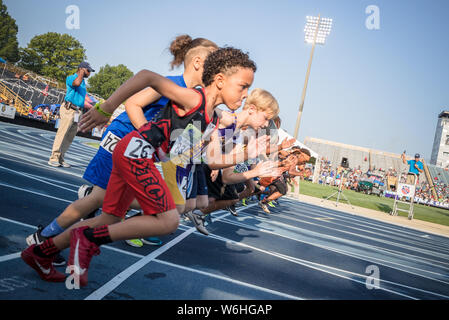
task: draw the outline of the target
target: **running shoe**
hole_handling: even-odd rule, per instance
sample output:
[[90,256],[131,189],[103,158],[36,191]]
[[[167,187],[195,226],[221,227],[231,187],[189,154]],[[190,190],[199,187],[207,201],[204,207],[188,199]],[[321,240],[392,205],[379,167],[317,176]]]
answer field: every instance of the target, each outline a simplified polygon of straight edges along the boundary
[[42,225],[38,225],[38,230],[34,233],[30,235],[26,238],[26,242],[28,246],[35,245],[39,245],[43,243],[44,241],[48,239],[48,238],[41,235],[42,232],[44,228]]
[[83,198],[88,195],[92,192],[93,187],[86,184],[84,184],[80,186],[78,190],[78,199],[79,199]]
[[70,248],[69,262],[69,266],[73,266],[71,269],[71,274],[75,273],[75,276],[79,276],[79,282],[80,286],[86,286],[88,282],[88,270],[91,260],[94,255],[98,255],[100,251],[99,247],[94,243],[90,241],[86,238],[84,234],[84,230],[90,227],[85,226],[83,227],[77,228],[71,231]]
[[270,214],[270,212],[266,204],[261,201],[260,200],[259,205],[263,210],[265,213]]
[[241,200],[243,206],[247,206],[249,204],[246,203],[247,199],[245,197],[243,200],[242,198],[242,202]]
[[204,219],[201,215],[194,213],[191,211],[184,214],[189,218],[189,219],[195,226],[197,230],[201,233],[205,235],[209,235],[209,233],[205,227],[204,224]]
[[273,208],[276,206],[274,205],[273,201],[270,201],[266,204],[269,204],[267,205]]
[[53,265],[56,266],[62,266],[66,264],[66,261],[64,257],[59,253],[55,255],[53,261]]
[[144,246],[142,245],[144,245],[142,240],[140,239],[128,239],[130,240],[125,240],[126,244],[127,244],[130,246],[139,248]]
[[64,161],[60,162],[60,165],[65,168],[70,168],[71,166],[71,165]]
[[56,270],[54,266],[53,267],[53,262],[54,258],[44,258],[40,257],[34,253],[35,243],[20,253],[21,257],[25,263],[35,270],[36,270],[40,277],[44,280],[50,282],[64,282],[66,278],[66,275]]
[[58,162],[54,161],[48,161],[48,164],[53,167],[59,167],[62,165]]
[[144,243],[142,244],[158,246],[162,244],[163,242],[157,237],[150,237],[146,238],[143,238],[140,240]]
[[[93,186],[90,186],[86,184],[84,184],[80,186],[78,190],[78,199],[81,199],[85,197],[91,193],[93,189]],[[99,209],[96,209],[91,212],[83,219],[81,219],[82,221],[88,219],[94,218],[96,214],[98,210]]]
[[236,205],[233,205],[226,207],[226,210],[230,212],[233,216],[238,216],[235,206]]

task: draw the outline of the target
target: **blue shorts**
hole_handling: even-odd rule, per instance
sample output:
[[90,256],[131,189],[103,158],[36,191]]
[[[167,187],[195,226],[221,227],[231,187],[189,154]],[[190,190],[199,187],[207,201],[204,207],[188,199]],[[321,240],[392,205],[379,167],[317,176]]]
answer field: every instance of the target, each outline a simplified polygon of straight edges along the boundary
[[104,134],[101,141],[99,149],[92,160],[91,160],[84,173],[83,178],[92,184],[106,190],[112,170],[112,153],[116,144],[128,133],[118,128],[123,127],[120,122],[115,125],[113,121]]

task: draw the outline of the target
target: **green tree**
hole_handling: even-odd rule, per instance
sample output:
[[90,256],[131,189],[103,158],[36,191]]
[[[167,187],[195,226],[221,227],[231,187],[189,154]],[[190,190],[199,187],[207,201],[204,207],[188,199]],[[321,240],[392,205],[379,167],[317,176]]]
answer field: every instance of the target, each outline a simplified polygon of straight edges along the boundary
[[100,68],[101,69],[88,79],[89,88],[89,92],[95,93],[105,99],[109,98],[115,90],[131,77],[133,76],[133,72],[128,69],[125,65],[121,64],[117,66],[110,66],[107,64]]
[[18,31],[18,27],[15,20],[8,14],[6,5],[4,5],[2,0],[0,0],[0,56],[10,62],[17,62],[19,59],[19,52],[17,36]]
[[80,42],[69,34],[61,34],[53,32],[43,34],[33,37],[26,48],[20,50],[21,54],[19,66],[33,71],[39,74],[64,82],[67,76],[76,72],[79,64],[86,59],[85,50]]

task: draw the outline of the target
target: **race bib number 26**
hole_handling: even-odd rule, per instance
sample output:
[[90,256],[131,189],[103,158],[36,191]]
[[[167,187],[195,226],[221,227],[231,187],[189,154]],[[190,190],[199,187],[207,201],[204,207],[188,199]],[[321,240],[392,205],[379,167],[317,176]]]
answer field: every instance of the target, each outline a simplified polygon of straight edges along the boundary
[[133,137],[130,141],[125,151],[124,156],[128,158],[135,159],[140,159],[144,158],[151,159],[153,154],[155,150],[151,144],[144,140],[136,137]]

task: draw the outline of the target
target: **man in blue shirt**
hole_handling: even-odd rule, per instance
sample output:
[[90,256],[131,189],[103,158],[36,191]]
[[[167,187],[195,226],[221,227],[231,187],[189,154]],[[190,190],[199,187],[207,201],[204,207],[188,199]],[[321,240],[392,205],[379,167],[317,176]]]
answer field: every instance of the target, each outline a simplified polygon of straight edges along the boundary
[[420,155],[419,154],[415,154],[415,156],[414,160],[410,160],[406,161],[405,155],[405,151],[401,156],[403,163],[409,165],[409,170],[406,183],[414,185],[415,183],[415,175],[416,173],[416,177],[419,178],[419,174],[423,172],[423,163],[418,159],[420,159]]
[[87,91],[84,79],[90,76],[91,72],[95,72],[87,62],[81,62],[76,73],[67,77],[66,80],[66,93],[64,101],[61,106],[59,112],[60,116],[59,125],[52,149],[52,153],[48,162],[49,166],[60,167],[70,167],[70,165],[64,161],[64,155],[70,146],[78,130],[78,122],[84,107],[85,99]]

